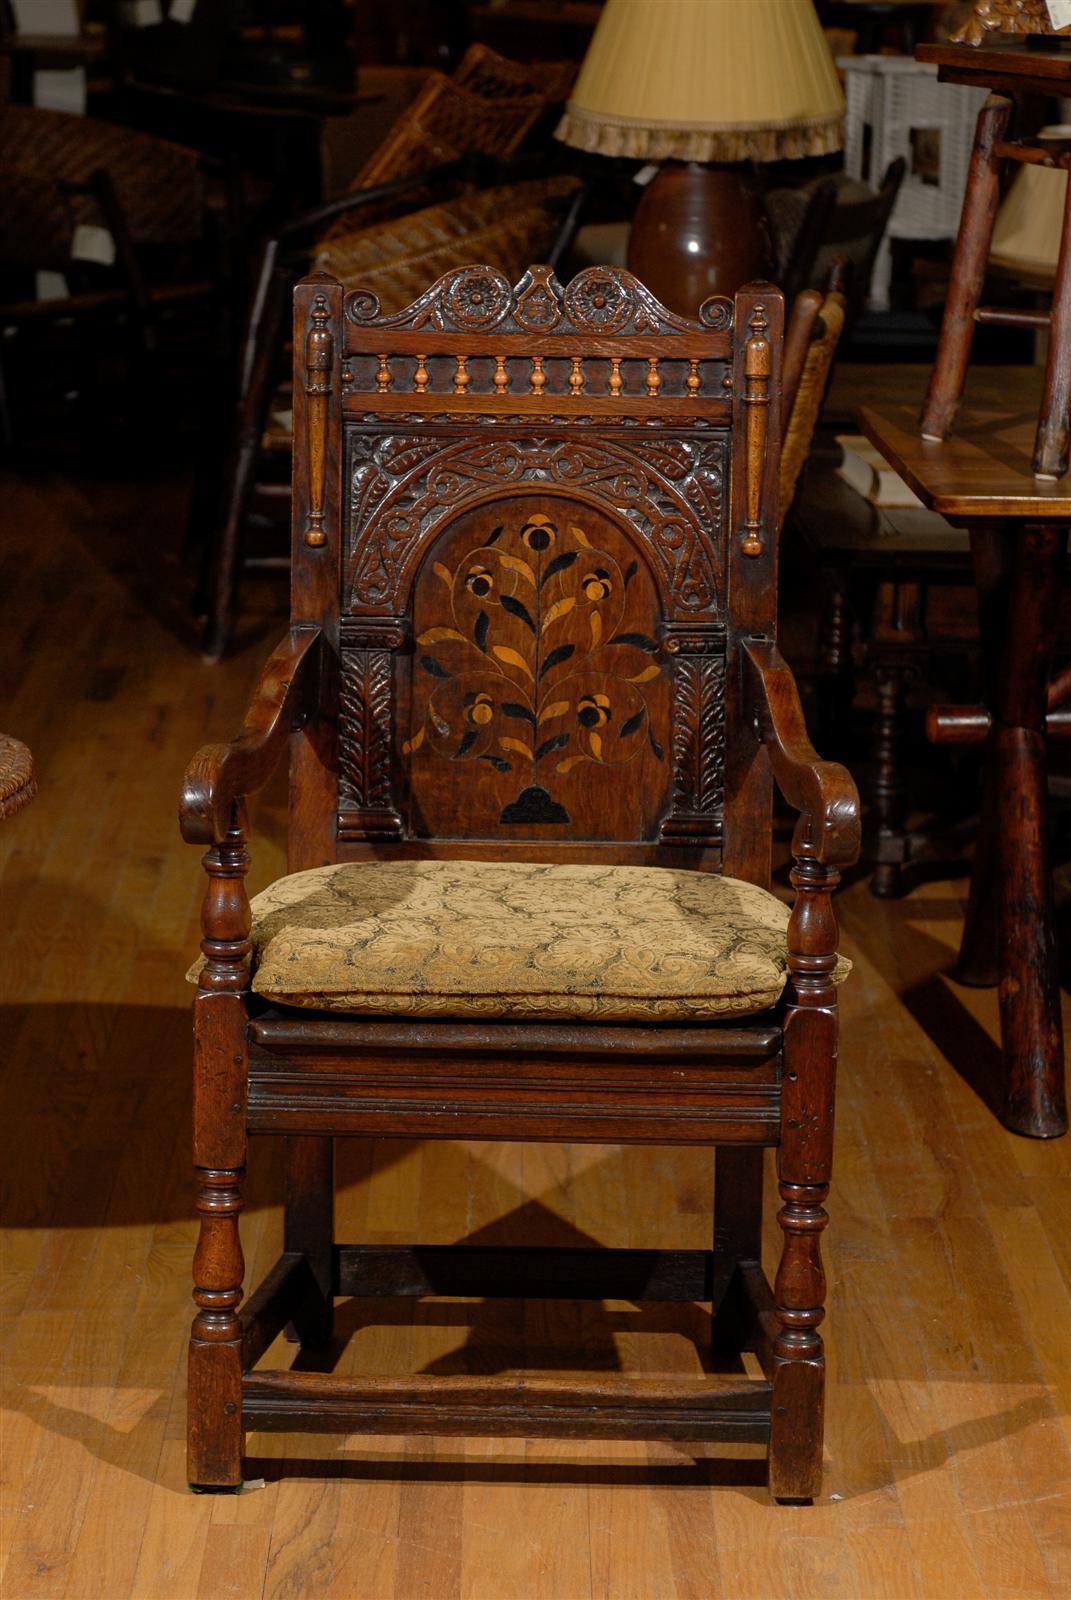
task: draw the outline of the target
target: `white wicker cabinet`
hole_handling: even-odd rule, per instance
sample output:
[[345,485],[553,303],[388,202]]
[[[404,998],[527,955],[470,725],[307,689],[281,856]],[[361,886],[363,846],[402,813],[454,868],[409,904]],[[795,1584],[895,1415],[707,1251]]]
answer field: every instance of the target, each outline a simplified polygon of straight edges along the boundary
[[888,308],[891,270],[890,238],[937,239],[956,237],[977,115],[987,91],[937,82],[937,68],[906,57],[873,55],[842,58],[838,63],[845,73],[846,101],[845,167],[848,175],[877,189],[890,162],[903,155],[908,167],[873,272],[869,304],[877,309]]

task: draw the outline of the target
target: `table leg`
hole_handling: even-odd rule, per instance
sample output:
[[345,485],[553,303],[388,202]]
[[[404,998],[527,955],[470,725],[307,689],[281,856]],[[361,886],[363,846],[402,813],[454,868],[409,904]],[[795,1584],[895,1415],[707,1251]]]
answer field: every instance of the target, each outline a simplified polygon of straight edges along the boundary
[[[969,897],[955,975],[958,981],[972,987],[997,986],[1000,976],[998,896],[1000,819],[999,783],[994,742],[990,740],[986,751],[981,810],[974,853]],[[1000,667],[1004,652],[1015,549],[1015,529],[991,523],[970,530],[972,559],[978,606],[983,700],[992,711],[997,699]]]
[[1071,183],[1066,190],[1061,240],[1052,304],[1048,354],[1034,456],[1034,472],[1041,478],[1056,480],[1067,471],[1071,438],[1071,296]]
[[999,537],[1014,543],[1003,640],[993,640],[986,630],[993,620],[990,595],[979,589],[984,650],[995,645],[996,671],[990,706],[993,716],[990,755],[995,796],[1001,1030],[1006,1072],[1005,1124],[1015,1132],[1049,1138],[1067,1131],[1060,997],[1048,838],[1045,716],[1050,662],[1055,636],[1067,539],[1067,526],[1023,525],[1015,534],[992,528],[971,530],[976,571],[999,571],[1002,561],[993,559],[992,541]]

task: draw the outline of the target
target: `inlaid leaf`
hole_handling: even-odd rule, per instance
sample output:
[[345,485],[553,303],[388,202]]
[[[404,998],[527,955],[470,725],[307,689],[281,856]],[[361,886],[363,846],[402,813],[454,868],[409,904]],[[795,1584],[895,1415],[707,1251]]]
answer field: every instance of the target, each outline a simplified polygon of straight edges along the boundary
[[465,756],[472,747],[478,736],[478,730],[474,729],[469,729],[465,733],[457,749],[454,753],[453,759],[459,759]]
[[486,761],[497,771],[503,773],[508,772],[512,770],[511,763],[503,758],[490,754],[481,754],[480,759]]
[[424,741],[425,735],[425,729],[422,725],[413,738],[404,742],[402,748],[404,754],[411,754],[418,750]]
[[499,558],[502,565],[516,572],[534,587],[536,583],[536,578],[533,569],[526,561],[508,554],[502,554]]
[[544,586],[552,577],[572,566],[579,557],[579,552],[574,550],[562,552],[551,560],[543,574],[540,583],[540,587]]
[[640,683],[648,681],[655,677],[659,676],[661,668],[658,664],[652,663],[639,673],[629,677],[625,681],[636,683]]
[[563,699],[549,704],[543,707],[539,714],[538,720],[540,724],[555,717],[560,716],[568,712],[571,704]]
[[474,639],[481,652],[486,653],[489,627],[489,619],[487,611],[481,611],[477,617],[474,626]]
[[534,621],[526,606],[512,595],[504,594],[500,598],[500,603],[503,609],[520,619],[534,634],[536,630]]
[[563,616],[567,615],[576,605],[575,597],[567,596],[551,605],[542,623],[542,631],[546,632],[549,627]]
[[593,548],[590,541],[582,529],[575,525],[570,525],[569,532],[584,548],[589,549]]
[[664,750],[655,737],[649,723],[648,732],[649,742],[653,752],[660,763],[664,758]]
[[540,669],[539,675],[542,679],[553,668],[570,658],[575,650],[575,645],[571,643],[558,646],[549,652]]
[[507,701],[502,703],[500,709],[505,716],[524,721],[534,727],[536,723],[536,719],[531,709],[527,706],[518,702]]
[[436,574],[448,587],[452,587],[453,583],[453,574],[440,561],[433,563],[433,570]]
[[432,655],[426,654],[420,657],[420,664],[425,671],[434,677],[445,680],[451,678],[452,674],[439,662]]
[[597,647],[601,641],[602,635],[602,618],[598,611],[591,611],[589,618],[592,648]]
[[458,630],[447,627],[432,627],[417,637],[420,644],[431,644],[448,640],[459,641],[463,643],[467,642],[464,635]]
[[492,647],[492,654],[503,663],[520,668],[530,679],[533,675],[530,666],[521,654],[511,647],[497,645]]
[[486,539],[484,546],[485,548],[494,545],[503,532],[503,525],[500,524],[494,528]]
[[568,745],[570,736],[568,733],[561,733],[545,740],[535,751],[535,761],[539,762],[544,756],[557,749],[563,749]]
[[635,632],[623,632],[612,637],[608,644],[615,645],[630,645],[650,653],[656,652],[659,647],[657,641],[643,633]]
[[634,558],[629,564],[625,571],[623,581],[626,589],[638,570],[638,563]]
[[602,740],[600,735],[592,731],[589,735],[589,745],[592,753],[596,759],[601,759],[602,755]]
[[584,752],[579,754],[575,754],[556,764],[555,770],[557,774],[564,775],[589,758]]
[[523,756],[529,761],[532,757],[532,752],[529,746],[520,741],[509,736],[501,736],[498,742],[502,748],[510,750]]
[[636,731],[642,723],[646,714],[646,706],[642,703],[639,710],[622,724],[619,730],[619,737],[624,738]]

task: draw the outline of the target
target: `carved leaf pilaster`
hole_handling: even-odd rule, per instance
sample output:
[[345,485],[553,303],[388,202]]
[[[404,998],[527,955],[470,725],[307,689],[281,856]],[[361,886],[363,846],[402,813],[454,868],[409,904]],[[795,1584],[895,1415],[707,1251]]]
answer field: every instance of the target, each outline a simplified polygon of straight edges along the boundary
[[670,626],[666,628],[666,651],[675,658],[673,742],[674,783],[672,811],[662,824],[661,835],[664,842],[702,844],[721,836],[725,761],[725,637],[716,629],[693,629]]
[[392,618],[377,625],[361,621],[343,626],[339,725],[340,747],[339,780],[340,836],[347,838],[399,837],[403,830],[392,792],[391,747],[393,720],[393,652],[404,643],[404,628]]

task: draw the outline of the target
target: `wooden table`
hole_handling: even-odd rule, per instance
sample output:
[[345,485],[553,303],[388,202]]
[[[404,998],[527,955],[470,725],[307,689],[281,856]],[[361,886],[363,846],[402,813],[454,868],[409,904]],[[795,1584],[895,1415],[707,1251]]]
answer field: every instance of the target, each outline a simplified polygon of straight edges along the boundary
[[[839,476],[841,450],[829,435],[816,441],[791,512],[792,532],[802,544],[810,571],[821,575],[824,614],[818,658],[816,742],[823,754],[848,759],[842,745],[856,695],[858,654],[853,644],[853,626],[858,623],[864,669],[873,684],[876,702],[869,758],[859,778],[867,813],[863,855],[871,869],[870,890],[877,897],[899,897],[911,887],[912,867],[933,847],[930,835],[907,826],[909,807],[905,752],[909,692],[913,683],[929,683],[935,657],[974,655],[976,640],[968,535],[923,507],[876,507]],[[925,370],[919,369],[918,384],[925,384]],[[836,432],[855,432],[854,423]]]
[[968,530],[978,602],[986,701],[991,720],[983,813],[957,975],[965,983],[998,984],[1006,1079],[1004,1122],[1012,1131],[1049,1138],[1067,1131],[1062,1027],[1047,829],[1046,715],[1049,708],[1049,677],[1071,516],[1071,473],[1050,484],[1034,478],[1032,460],[1041,375],[1035,368],[974,371],[969,381],[956,434],[943,442],[925,441],[918,432],[918,406],[892,397],[861,409],[860,428],[931,509]]

